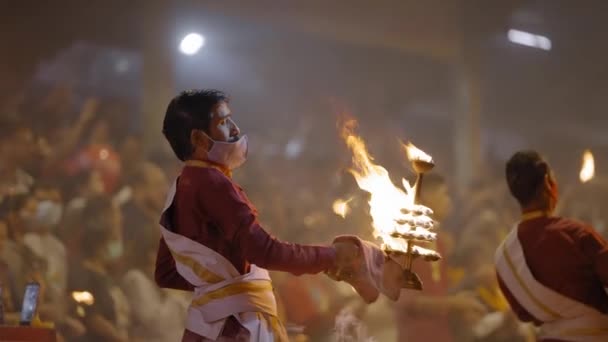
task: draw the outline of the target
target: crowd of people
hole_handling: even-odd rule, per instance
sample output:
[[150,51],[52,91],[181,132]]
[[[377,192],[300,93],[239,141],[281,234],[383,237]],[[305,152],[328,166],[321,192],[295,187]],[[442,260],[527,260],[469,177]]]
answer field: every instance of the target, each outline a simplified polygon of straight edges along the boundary
[[139,136],[117,133],[120,123],[115,117],[104,115],[105,102],[89,97],[74,115],[64,109],[66,90],[53,90],[54,101],[41,101],[32,112],[24,112],[26,105],[2,112],[0,147],[0,278],[5,324],[18,324],[24,289],[28,282],[40,283],[38,314],[31,324],[41,326],[54,326],[61,341],[175,341],[181,337],[185,312],[189,302],[187,294],[160,290],[154,282],[154,266],[159,236],[157,222],[169,184],[166,171],[145,157]]
[[[39,103],[15,106],[0,113],[0,280],[5,323],[17,324],[26,283],[34,281],[41,285],[38,313],[32,325],[54,326],[61,341],[178,341],[183,333],[185,315],[190,299],[190,293],[160,289],[154,279],[156,253],[160,236],[158,221],[171,180],[180,168],[176,161],[161,160],[145,153],[140,136],[124,129],[124,118],[128,113],[110,114],[109,105],[96,98],[88,98],[73,116],[66,111],[64,88]],[[413,267],[425,284],[422,292],[404,291],[399,302],[381,301],[368,306],[347,286],[319,276],[273,275],[281,316],[294,340],[330,341],[336,338],[336,317],[343,317],[345,308],[358,320],[353,326],[365,326],[368,335],[379,341],[526,341],[534,336],[534,329],[516,321],[498,287],[493,266],[495,249],[519,217],[502,178],[477,186],[470,197],[456,205],[449,187],[449,175],[429,174],[421,197],[424,204],[433,209],[440,226],[437,248],[444,258],[436,264],[416,262]],[[258,207],[263,224],[272,233],[287,240],[307,243],[327,241],[339,233],[357,234],[372,240],[365,194],[358,190],[345,171],[328,178],[326,170],[341,169],[337,162],[304,168],[305,161],[284,160],[252,162],[235,176]],[[331,211],[331,201],[344,194],[350,196],[351,215],[343,220]],[[290,174],[289,179],[281,180],[272,172]]]

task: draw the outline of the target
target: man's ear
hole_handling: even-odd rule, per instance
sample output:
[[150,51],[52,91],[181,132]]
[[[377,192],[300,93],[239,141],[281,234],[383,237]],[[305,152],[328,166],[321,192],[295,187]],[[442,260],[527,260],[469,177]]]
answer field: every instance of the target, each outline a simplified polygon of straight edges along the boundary
[[210,147],[210,143],[209,139],[205,133],[201,130],[197,129],[193,129],[192,131],[191,129],[190,141],[192,145],[195,149],[199,147],[203,148],[207,152]]
[[547,173],[545,176],[545,186],[547,189],[551,189],[556,186],[556,182],[554,178],[551,174]]

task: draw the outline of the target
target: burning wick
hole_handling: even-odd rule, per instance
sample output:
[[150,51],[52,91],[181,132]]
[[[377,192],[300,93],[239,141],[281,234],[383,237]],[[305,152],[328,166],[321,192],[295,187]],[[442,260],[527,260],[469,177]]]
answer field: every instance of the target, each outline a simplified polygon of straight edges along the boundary
[[352,198],[347,200],[338,199],[333,202],[332,208],[335,214],[342,217],[343,218],[345,218],[348,213],[350,212],[350,208],[348,203],[352,200]]
[[[413,161],[420,161],[434,165],[434,163],[432,157],[421,150],[414,145],[410,142],[407,143],[402,145],[406,151],[408,158],[408,160]],[[427,172],[431,169],[429,169],[424,172]]]
[[90,292],[86,291],[75,291],[73,292],[72,293],[72,297],[77,303],[81,304],[90,305],[94,304],[94,298],[92,294]]
[[579,174],[579,178],[582,183],[585,183],[589,181],[594,177],[595,169],[594,156],[590,150],[586,150],[583,154],[582,160],[582,166]]

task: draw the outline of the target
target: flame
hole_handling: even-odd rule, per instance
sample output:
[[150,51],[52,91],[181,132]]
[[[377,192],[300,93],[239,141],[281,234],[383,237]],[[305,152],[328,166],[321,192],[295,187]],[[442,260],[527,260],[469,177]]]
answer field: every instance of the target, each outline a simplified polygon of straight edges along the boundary
[[333,202],[332,207],[334,213],[342,217],[344,219],[350,210],[350,208],[348,204],[352,199],[345,200],[339,199],[338,199]]
[[86,291],[75,291],[73,292],[72,293],[72,297],[76,302],[81,304],[90,305],[94,304],[94,298],[93,296],[90,292]]
[[[436,234],[424,227],[431,227],[433,220],[428,216],[433,212],[428,208],[414,203],[415,191],[406,179],[402,179],[403,189],[394,185],[390,178],[387,170],[381,166],[373,163],[373,159],[368,152],[364,141],[353,132],[356,125],[356,120],[350,120],[345,123],[342,132],[342,136],[352,153],[352,168],[349,170],[354,177],[359,187],[370,194],[369,204],[374,236],[382,240],[382,249],[401,252],[407,252],[407,240],[393,235],[395,234],[406,235],[416,240],[431,241],[436,240]],[[417,246],[412,246],[413,253],[422,256],[437,255],[434,251]],[[412,153],[421,158],[431,158],[419,149],[412,149]],[[414,218],[415,226],[409,224]]]
[[433,162],[433,160],[431,156],[427,154],[423,151],[418,148],[410,142],[407,143],[402,145],[406,151],[409,160],[411,161],[418,160],[426,162]]
[[595,173],[595,169],[594,156],[590,150],[586,150],[583,154],[583,158],[582,165],[579,175],[580,181],[584,183],[587,182],[593,178]]

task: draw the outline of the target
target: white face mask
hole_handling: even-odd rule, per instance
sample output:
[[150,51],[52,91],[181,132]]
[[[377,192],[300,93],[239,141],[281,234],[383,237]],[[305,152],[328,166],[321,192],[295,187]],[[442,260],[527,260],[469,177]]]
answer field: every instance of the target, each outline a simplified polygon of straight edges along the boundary
[[114,241],[110,241],[106,248],[106,257],[108,261],[114,261],[118,259],[123,255],[124,251],[124,247],[122,241],[123,240],[112,240]]
[[208,151],[207,156],[210,161],[220,164],[231,170],[233,170],[241,166],[247,160],[248,146],[248,139],[246,135],[242,135],[236,142],[228,142],[216,141],[210,138],[209,138],[213,143],[212,148]]
[[33,221],[38,225],[44,225],[53,227],[57,225],[60,221],[63,213],[63,208],[61,204],[53,201],[47,200],[40,201],[37,206],[37,209],[33,217]]

